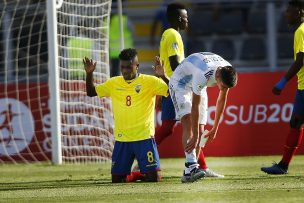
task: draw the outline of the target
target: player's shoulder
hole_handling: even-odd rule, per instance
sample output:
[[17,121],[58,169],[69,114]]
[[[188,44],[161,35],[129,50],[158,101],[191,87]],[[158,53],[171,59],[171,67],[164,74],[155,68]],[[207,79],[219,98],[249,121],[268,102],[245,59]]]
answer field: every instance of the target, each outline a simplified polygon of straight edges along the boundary
[[300,34],[302,34],[300,35],[304,34],[304,23],[303,23],[296,29],[295,34],[295,35]]
[[155,84],[159,82],[160,81],[161,81],[163,80],[153,75],[144,74],[140,74],[139,76],[144,83],[150,83],[154,84],[153,83]]
[[179,32],[176,30],[172,28],[169,28],[165,30],[163,34],[163,36],[172,36],[179,35]]
[[105,82],[110,83],[116,84],[121,82],[124,81],[123,78],[123,76],[115,76],[110,78]]

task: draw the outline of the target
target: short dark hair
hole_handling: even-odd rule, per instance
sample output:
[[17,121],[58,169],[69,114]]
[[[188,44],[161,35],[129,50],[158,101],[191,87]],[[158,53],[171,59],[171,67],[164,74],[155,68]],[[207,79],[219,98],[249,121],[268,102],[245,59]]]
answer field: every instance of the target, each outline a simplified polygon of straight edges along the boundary
[[228,88],[234,87],[237,83],[237,74],[235,69],[231,66],[223,66],[225,67],[221,67],[220,74],[221,81],[226,85],[228,86]]
[[180,3],[172,3],[168,5],[167,8],[166,15],[168,20],[171,21],[178,17],[179,15],[179,10],[181,10],[186,9],[185,5],[184,5]]
[[304,0],[291,0],[287,3],[290,5],[295,7],[299,9],[304,9]]
[[134,59],[137,55],[137,53],[136,49],[132,48],[126,48],[128,49],[124,49],[120,52],[119,57],[120,60],[130,60]]

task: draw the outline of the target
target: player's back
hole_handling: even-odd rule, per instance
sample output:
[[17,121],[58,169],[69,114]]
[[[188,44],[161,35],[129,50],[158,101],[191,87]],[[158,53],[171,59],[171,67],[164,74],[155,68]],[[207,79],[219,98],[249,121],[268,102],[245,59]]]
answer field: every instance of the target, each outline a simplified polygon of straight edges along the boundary
[[183,61],[176,69],[170,79],[170,83],[178,85],[181,88],[192,88],[192,82],[193,78],[197,78],[197,80],[201,81],[202,85],[210,86],[214,86],[216,82],[215,77],[215,72],[218,67],[231,66],[231,64],[218,55],[210,52],[201,52],[195,53],[190,55],[186,58]]

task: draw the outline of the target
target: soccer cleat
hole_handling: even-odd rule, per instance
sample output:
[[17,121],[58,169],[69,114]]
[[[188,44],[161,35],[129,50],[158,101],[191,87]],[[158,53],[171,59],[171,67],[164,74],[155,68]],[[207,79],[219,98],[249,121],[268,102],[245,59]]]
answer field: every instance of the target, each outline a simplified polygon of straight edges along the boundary
[[224,178],[224,175],[218,174],[217,173],[213,171],[208,168],[206,169],[200,169],[203,170],[205,173],[205,177],[222,178]]
[[272,174],[276,175],[287,174],[288,172],[288,170],[281,167],[279,164],[275,163],[270,167],[262,167],[261,170],[262,171],[268,174]]
[[190,165],[191,166],[185,168],[183,175],[181,179],[181,182],[184,183],[189,183],[197,181],[199,179],[203,178],[205,176],[205,172],[197,167],[200,165],[196,164],[194,164]]

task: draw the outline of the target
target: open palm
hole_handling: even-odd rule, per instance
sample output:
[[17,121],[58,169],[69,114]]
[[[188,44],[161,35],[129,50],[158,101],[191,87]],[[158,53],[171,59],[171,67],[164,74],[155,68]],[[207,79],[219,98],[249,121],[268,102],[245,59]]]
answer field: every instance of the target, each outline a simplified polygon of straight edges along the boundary
[[88,73],[93,73],[96,67],[96,63],[98,63],[93,61],[93,60],[86,57],[83,59],[84,68],[86,72],[86,73],[90,74]]

